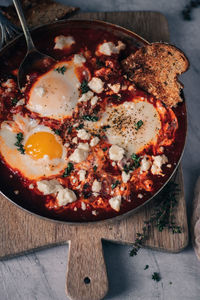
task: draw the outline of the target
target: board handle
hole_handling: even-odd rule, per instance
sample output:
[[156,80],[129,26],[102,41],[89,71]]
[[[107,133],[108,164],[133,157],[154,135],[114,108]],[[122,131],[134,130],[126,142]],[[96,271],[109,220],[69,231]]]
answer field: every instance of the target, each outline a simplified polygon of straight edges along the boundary
[[108,284],[107,273],[104,259],[101,239],[97,237],[82,232],[78,239],[77,237],[69,242],[69,249],[68,266],[66,280],[66,293],[69,298],[73,300],[99,300],[103,298],[106,294],[108,290]]

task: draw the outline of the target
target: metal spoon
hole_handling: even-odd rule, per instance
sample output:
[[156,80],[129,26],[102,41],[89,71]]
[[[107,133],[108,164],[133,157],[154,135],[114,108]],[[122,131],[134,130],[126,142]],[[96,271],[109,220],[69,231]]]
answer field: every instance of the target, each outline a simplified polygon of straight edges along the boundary
[[43,71],[43,72],[56,62],[53,58],[44,54],[43,54],[37,50],[33,42],[26,22],[21,5],[19,0],[13,0],[14,5],[16,9],[26,40],[27,46],[27,51],[26,55],[24,59],[21,63],[18,72],[18,85],[21,90],[24,86],[26,82],[26,76],[30,73],[34,72],[35,71]]

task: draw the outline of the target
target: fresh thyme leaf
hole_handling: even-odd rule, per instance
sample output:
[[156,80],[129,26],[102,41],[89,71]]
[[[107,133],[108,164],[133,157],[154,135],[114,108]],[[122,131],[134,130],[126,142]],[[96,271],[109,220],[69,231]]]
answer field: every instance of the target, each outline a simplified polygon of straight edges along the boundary
[[80,87],[82,94],[87,93],[90,89],[88,85],[88,82],[85,80],[83,80]]
[[149,265],[146,265],[144,269],[145,270],[147,270],[149,267]]
[[89,183],[88,185],[87,183],[83,185],[83,189],[87,189],[89,187]]
[[25,152],[25,151],[24,147],[22,143],[23,139],[24,139],[23,134],[22,132],[21,132],[16,135],[17,142],[13,145],[17,146],[17,150],[22,154],[26,153]]
[[83,120],[92,121],[93,122],[97,122],[98,121],[98,117],[97,116],[89,115],[85,115],[81,118],[83,118]]
[[53,129],[53,130],[56,134],[60,136],[61,134],[61,130],[57,129]]
[[94,172],[96,172],[97,168],[96,164],[93,168]]
[[143,125],[143,121],[141,120],[140,120],[136,123],[135,124],[135,129],[138,131],[141,127]]
[[73,164],[69,162],[67,167],[64,172],[62,176],[65,178],[65,177],[69,176],[72,170],[74,170],[74,168]]
[[106,147],[101,149],[104,151],[104,152],[109,148]]
[[120,100],[122,98],[120,96],[116,94],[112,94],[111,96],[113,99],[114,100]]
[[109,128],[110,128],[110,125],[106,125],[102,127],[102,130],[105,131]]
[[141,160],[140,156],[137,155],[133,153],[131,156],[132,159],[134,163],[133,167],[134,165],[134,168],[138,168],[140,165],[140,160]]
[[99,59],[97,57],[96,63],[98,67],[104,67],[105,65],[105,63]]
[[118,184],[119,186],[120,182],[121,181],[116,180],[111,186],[112,189],[116,188]]
[[158,272],[154,272],[152,275],[152,279],[155,281],[159,282],[161,279],[160,274]]
[[65,66],[59,67],[54,70],[63,75],[64,75],[65,71],[66,73],[67,68]]
[[68,132],[67,130],[68,134],[70,134],[72,133],[72,128],[74,127],[70,126],[68,128]]
[[12,101],[12,106],[15,106],[17,104],[18,100],[17,98],[13,98]]
[[84,126],[84,124],[82,122],[77,128],[76,126],[76,130],[79,130],[83,128]]

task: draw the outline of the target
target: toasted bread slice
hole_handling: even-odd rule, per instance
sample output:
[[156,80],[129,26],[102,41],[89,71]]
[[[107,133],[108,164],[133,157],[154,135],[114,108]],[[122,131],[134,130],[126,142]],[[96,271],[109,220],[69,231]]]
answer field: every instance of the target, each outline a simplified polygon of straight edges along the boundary
[[[53,21],[64,18],[70,16],[76,11],[78,10],[78,8],[72,7],[67,6],[53,1],[51,0],[21,0],[22,5],[23,9],[27,22],[30,27],[33,27],[53,22]],[[16,13],[16,11],[13,5],[9,5],[11,6],[5,7],[0,6],[0,9],[11,22],[20,27],[20,23]]]
[[122,62],[125,70],[130,75],[130,79],[139,87],[151,94],[157,99],[160,99],[166,105],[171,107],[176,106],[177,103],[182,101],[180,94],[180,92],[183,87],[183,85],[178,81],[177,76],[187,70],[189,66],[189,62],[183,52],[174,46],[164,43],[153,43],[143,47],[139,49],[133,54],[132,54]]

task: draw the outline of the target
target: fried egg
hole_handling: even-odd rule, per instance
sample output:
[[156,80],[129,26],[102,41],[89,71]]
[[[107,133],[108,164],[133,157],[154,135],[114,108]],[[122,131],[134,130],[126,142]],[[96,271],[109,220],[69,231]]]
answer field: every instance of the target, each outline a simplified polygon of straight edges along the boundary
[[[26,107],[31,111],[37,113],[42,117],[46,117],[58,120],[60,121],[67,117],[71,116],[76,105],[77,104],[80,92],[79,93],[80,84],[78,70],[80,70],[80,66],[83,62],[78,64],[73,60],[56,63],[52,69],[43,75],[38,78],[31,88],[28,101]],[[82,66],[81,72],[84,73],[84,67]]]
[[[13,121],[6,121],[2,122],[0,130],[0,153],[8,165],[13,169],[20,172],[25,178],[32,180],[40,179],[44,177],[47,178],[62,173],[67,165],[66,157],[67,155],[65,147],[63,146],[62,139],[57,135],[49,127],[42,125],[36,120],[25,117],[20,114],[16,114],[13,119]],[[19,151],[20,150],[18,146],[16,146],[17,136],[20,132],[23,136],[21,143],[24,150],[24,154]]]
[[[119,146],[124,148],[130,156],[133,153],[137,153],[143,150],[144,148],[153,143],[156,143],[160,128],[161,128],[161,122],[160,117],[155,107],[150,103],[146,101],[135,101],[133,102],[125,102],[117,106],[109,106],[106,110],[102,117],[101,125],[106,125],[110,126],[106,131],[106,135],[110,144],[115,144]],[[138,124],[142,125],[139,128]]]

